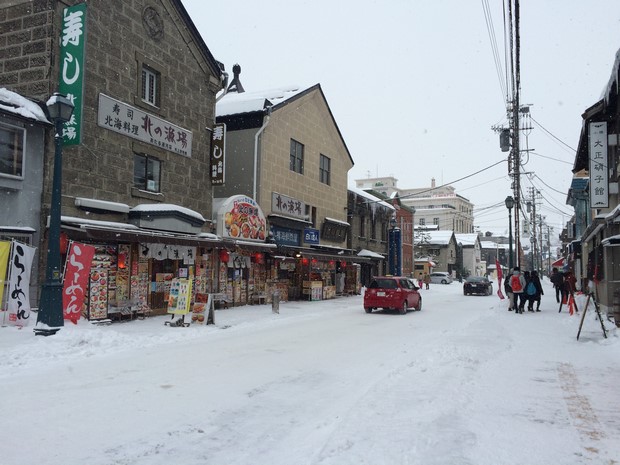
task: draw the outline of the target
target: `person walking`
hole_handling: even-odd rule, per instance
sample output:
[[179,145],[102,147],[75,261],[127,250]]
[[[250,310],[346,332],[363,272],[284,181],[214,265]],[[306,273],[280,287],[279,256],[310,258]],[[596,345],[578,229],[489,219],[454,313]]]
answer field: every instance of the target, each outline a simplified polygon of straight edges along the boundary
[[526,283],[525,284],[525,279],[521,273],[520,267],[516,266],[513,270],[510,280],[510,286],[512,290],[513,294],[513,308],[515,309],[515,313],[519,313],[522,314],[523,312],[525,301],[523,294]]
[[424,275],[424,279],[425,289],[429,290],[428,289],[430,288],[430,284],[431,280],[429,272]]
[[423,286],[423,275],[421,271],[418,276],[418,286],[421,290]]
[[556,302],[559,303],[562,301],[560,299],[562,295],[564,277],[562,275],[559,271],[557,267],[552,268],[552,273],[550,277],[550,280],[555,290],[556,298]]
[[508,300],[508,311],[512,311],[513,309],[513,294],[512,289],[510,286],[510,281],[512,274],[512,270],[510,270],[510,272],[506,274],[506,276],[504,279],[504,283],[503,283],[506,296]]
[[536,289],[536,294],[535,292],[534,297],[532,300],[532,306],[534,301],[536,303],[536,307],[535,311],[540,312],[541,297],[544,293],[541,281],[538,273],[535,269],[531,274],[531,280],[534,285]]
[[525,287],[522,296],[523,307],[526,302],[529,312],[534,312],[533,305],[534,301],[534,297],[536,293],[536,288],[532,280],[532,276],[530,271],[526,271],[522,274],[525,280]]

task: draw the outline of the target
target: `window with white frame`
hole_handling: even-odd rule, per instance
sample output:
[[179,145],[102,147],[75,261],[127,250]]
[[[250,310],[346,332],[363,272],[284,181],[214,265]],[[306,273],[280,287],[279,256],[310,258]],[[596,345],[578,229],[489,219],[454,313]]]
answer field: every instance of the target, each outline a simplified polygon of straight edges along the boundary
[[148,155],[135,153],[134,156],[134,185],[136,188],[150,192],[160,192],[161,166],[161,161]]
[[160,74],[151,68],[144,65],[142,67],[142,74],[141,97],[142,101],[156,107],[159,107],[160,80]]
[[19,127],[6,124],[0,124],[0,175],[19,178],[23,178],[24,162],[25,130]]

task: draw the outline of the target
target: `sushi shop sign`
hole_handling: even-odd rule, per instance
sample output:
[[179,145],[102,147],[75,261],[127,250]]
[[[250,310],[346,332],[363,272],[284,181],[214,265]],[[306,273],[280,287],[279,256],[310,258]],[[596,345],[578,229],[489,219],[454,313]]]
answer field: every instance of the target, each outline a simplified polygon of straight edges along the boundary
[[266,225],[266,219],[259,205],[250,197],[242,195],[236,195],[226,199],[218,209],[217,218],[217,233],[221,238],[261,242],[264,242],[267,236]]

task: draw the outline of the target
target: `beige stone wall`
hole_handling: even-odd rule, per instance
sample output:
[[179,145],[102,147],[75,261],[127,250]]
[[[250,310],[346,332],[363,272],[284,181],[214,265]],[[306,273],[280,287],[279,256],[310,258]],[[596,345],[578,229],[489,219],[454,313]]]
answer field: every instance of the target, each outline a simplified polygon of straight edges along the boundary
[[[333,123],[327,106],[320,91],[315,90],[288,105],[273,112],[262,139],[260,202],[266,215],[271,214],[271,192],[277,192],[301,200],[308,204],[317,208],[317,228],[321,227],[325,217],[347,221],[347,173],[353,166],[346,149],[336,128]],[[299,174],[290,170],[290,138],[304,144],[304,174]],[[319,181],[319,162],[321,153],[331,159],[331,184],[327,185]]]
[[[204,129],[213,125],[215,98],[219,82],[198,48],[173,3],[169,1],[129,0],[92,0],[88,2],[82,145],[65,148],[63,155],[63,215],[84,216],[74,205],[75,197],[84,197],[129,204],[165,202],[184,206],[200,213],[208,219],[211,215],[209,171],[210,133]],[[13,6],[0,9],[0,51],[6,59],[0,61],[0,84],[23,95],[45,101],[58,85],[58,51],[62,10],[68,4],[52,1],[14,2]],[[144,110],[193,133],[192,158],[187,158],[97,126],[98,97],[101,93]],[[141,151],[162,161],[161,194],[155,195],[144,194],[133,188],[133,151]],[[142,62],[160,71],[162,80],[160,109],[143,104],[138,96]],[[152,39],[144,25],[142,15],[147,6],[154,7],[163,23],[163,36]],[[53,146],[51,130],[48,139],[44,208],[49,203]],[[90,218],[117,221],[121,218],[109,215],[89,214]]]

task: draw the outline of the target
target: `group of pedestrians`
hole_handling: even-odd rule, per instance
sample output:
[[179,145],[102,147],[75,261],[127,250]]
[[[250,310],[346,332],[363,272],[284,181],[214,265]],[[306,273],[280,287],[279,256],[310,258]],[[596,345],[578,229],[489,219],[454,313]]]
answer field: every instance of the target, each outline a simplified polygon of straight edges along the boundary
[[[526,271],[522,273],[519,267],[514,267],[504,280],[504,288],[509,302],[509,306],[508,310],[520,314],[524,312],[526,302],[527,303],[529,312],[540,312],[541,297],[544,293],[538,272],[536,271]],[[536,308],[533,307],[536,302]]]

